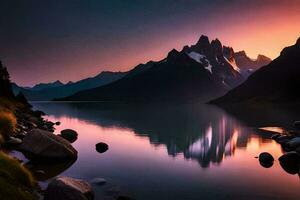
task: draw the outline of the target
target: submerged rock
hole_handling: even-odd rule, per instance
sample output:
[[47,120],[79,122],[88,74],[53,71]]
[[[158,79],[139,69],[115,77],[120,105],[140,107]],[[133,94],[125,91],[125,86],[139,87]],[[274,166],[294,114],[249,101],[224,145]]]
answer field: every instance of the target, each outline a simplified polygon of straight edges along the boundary
[[62,130],[60,135],[58,136],[60,136],[72,143],[76,141],[78,137],[78,133],[75,131],[71,129],[64,129],[66,130]]
[[299,172],[300,168],[299,169],[300,161],[300,155],[296,152],[292,151],[294,152],[289,152],[283,155],[279,158],[280,164],[284,170],[288,173],[293,174],[297,174]]
[[104,185],[107,181],[103,178],[95,178],[91,180],[91,183],[99,185]]
[[68,141],[60,137],[55,135],[51,132],[39,129],[34,129],[27,133],[27,134],[24,138],[22,143],[19,147],[20,150],[26,153],[31,157],[41,159],[73,159],[77,158],[77,152]]
[[274,161],[274,159],[272,155],[266,152],[264,152],[260,154],[259,157],[259,161],[262,166],[266,168],[268,168],[272,166]]
[[62,123],[58,121],[54,123],[56,124],[54,125],[58,126]]
[[50,182],[45,192],[44,200],[93,200],[94,198],[94,193],[92,188],[90,184],[85,181],[68,177],[59,177]]
[[101,143],[96,144],[96,148],[97,152],[102,153],[106,152],[108,150],[109,146],[105,143],[99,142]]

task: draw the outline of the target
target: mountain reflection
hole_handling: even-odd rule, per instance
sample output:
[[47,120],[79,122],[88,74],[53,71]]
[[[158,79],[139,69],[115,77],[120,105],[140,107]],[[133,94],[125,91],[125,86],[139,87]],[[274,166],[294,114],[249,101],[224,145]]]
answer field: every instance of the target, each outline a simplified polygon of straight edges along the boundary
[[248,134],[240,134],[240,128],[236,126],[236,123],[231,119],[227,118],[224,116],[218,121],[210,124],[206,129],[205,133],[200,135],[199,139],[190,144],[188,148],[184,152],[184,157],[192,159],[197,160],[202,167],[208,167],[210,163],[221,163],[224,157],[233,155],[236,147],[245,147],[247,143],[248,138]]
[[236,148],[245,148],[253,132],[243,126],[235,119],[231,117],[221,110],[212,106],[195,104],[189,105],[149,106],[145,107],[141,106],[109,105],[94,103],[75,103],[71,104],[57,103],[50,103],[48,104],[36,104],[35,107],[43,110],[50,115],[57,117],[67,117],[76,118],[96,124],[102,127],[117,127],[130,129],[137,135],[143,137],[148,137],[151,144],[155,145],[159,145],[163,144],[166,148],[169,155],[174,157],[181,153],[187,159],[195,160],[204,168],[209,167],[211,163],[220,164],[225,157],[234,155]]

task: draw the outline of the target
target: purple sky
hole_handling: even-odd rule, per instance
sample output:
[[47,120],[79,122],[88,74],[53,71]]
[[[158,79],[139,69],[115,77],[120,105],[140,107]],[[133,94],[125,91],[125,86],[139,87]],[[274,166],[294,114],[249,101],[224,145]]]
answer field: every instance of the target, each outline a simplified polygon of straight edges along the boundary
[[300,35],[300,0],[285,1],[277,0],[230,0],[226,1],[218,0],[153,0],[149,1],[135,0],[112,0],[108,1],[100,0],[28,0],[24,1],[10,0],[5,0],[0,2],[0,58],[8,68],[13,81],[23,85],[32,85],[36,83],[54,81],[58,79],[64,82],[77,80],[98,74],[101,70],[125,71],[142,62],[162,59],[173,48],[181,49],[185,45],[195,43],[202,33],[213,39],[217,37],[225,44],[231,46],[236,50],[245,50],[252,57],[256,57],[258,53],[264,54],[274,59],[283,47],[293,44]]

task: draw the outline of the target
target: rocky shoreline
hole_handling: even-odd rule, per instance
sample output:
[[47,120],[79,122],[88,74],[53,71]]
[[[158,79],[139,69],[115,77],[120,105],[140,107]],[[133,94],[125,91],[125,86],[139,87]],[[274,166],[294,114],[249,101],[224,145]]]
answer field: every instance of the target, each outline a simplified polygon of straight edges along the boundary
[[[94,200],[94,192],[91,183],[99,185],[105,184],[106,180],[102,178],[95,178],[92,183],[70,177],[58,177],[61,173],[77,161],[78,151],[70,144],[76,141],[78,135],[76,131],[69,129],[62,130],[59,135],[54,134],[55,126],[59,126],[61,122],[52,122],[44,118],[45,114],[43,111],[33,110],[30,104],[22,93],[15,95],[13,92],[9,74],[6,68],[0,61],[0,200],[35,200],[39,199],[50,200]],[[108,150],[109,145],[99,142],[94,150],[103,153]],[[132,199],[116,193],[108,199],[128,199]],[[45,181],[50,182],[45,190],[39,185],[39,181],[43,182]],[[105,199],[99,196],[100,199]]]
[[[285,171],[290,174],[298,174],[300,177],[300,121],[296,121],[295,123],[294,121],[294,126],[296,129],[296,131],[293,130],[289,131],[285,131],[282,133],[276,133],[272,134],[270,138],[274,140],[279,144],[280,144],[282,149],[283,155],[278,158],[280,164],[284,171]],[[273,166],[274,160],[273,156],[270,153],[266,152],[262,152],[259,156],[259,161],[262,166],[266,168],[269,168]]]
[[[44,119],[45,113],[41,111],[33,111],[30,106],[25,109],[16,111],[15,114],[17,120],[15,132],[4,140],[2,146],[7,152],[14,150],[21,152],[29,160],[25,162],[17,158],[16,159],[36,177],[41,180],[47,180],[50,178],[55,177],[50,182],[45,190],[42,190],[38,184],[36,187],[36,191],[35,193],[36,199],[53,200],[94,200],[94,194],[92,186],[89,182],[69,177],[56,177],[63,171],[56,171],[55,174],[48,174],[48,171],[40,170],[38,166],[45,165],[48,167],[62,165],[67,168],[73,164],[76,161],[78,153],[71,143],[77,139],[77,132],[70,129],[65,129],[58,135],[54,135],[55,126],[59,126],[61,122],[52,122]],[[101,185],[106,183],[105,179],[98,177],[96,185]],[[101,152],[105,152],[108,148],[108,145],[104,143],[99,143],[102,148],[104,147]],[[132,199],[128,197],[120,196],[112,199]]]

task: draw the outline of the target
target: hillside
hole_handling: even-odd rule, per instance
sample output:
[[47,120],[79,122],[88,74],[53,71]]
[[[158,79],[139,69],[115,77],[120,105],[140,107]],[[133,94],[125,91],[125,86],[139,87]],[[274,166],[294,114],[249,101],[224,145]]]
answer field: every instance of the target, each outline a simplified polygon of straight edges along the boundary
[[288,47],[284,48],[279,56],[268,65],[261,68],[251,75],[244,83],[237,87],[232,90],[222,97],[215,100],[211,101],[211,103],[221,105],[226,105],[258,103],[273,103],[278,104],[299,103],[300,97],[298,90],[300,86],[300,81],[299,77],[300,71],[300,61],[299,57],[300,53],[300,37],[295,45]]

